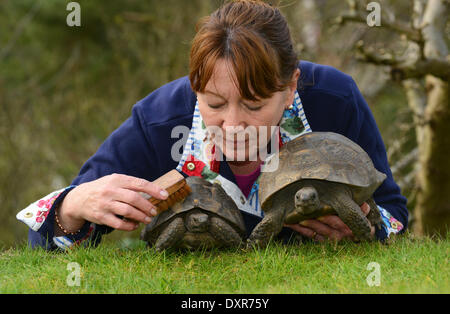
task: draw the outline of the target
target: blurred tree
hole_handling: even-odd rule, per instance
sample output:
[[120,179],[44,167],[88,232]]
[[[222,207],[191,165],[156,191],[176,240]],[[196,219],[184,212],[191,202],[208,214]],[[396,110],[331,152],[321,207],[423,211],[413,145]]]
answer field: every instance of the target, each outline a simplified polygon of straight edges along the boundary
[[[401,52],[382,49],[377,51],[373,48],[366,48],[363,41],[359,41],[356,46],[362,61],[388,67],[393,80],[401,82],[405,91],[409,105],[412,110],[418,148],[407,153],[393,169],[401,167],[418,154],[418,163],[412,173],[411,178],[416,174],[417,200],[414,212],[416,219],[415,230],[420,233],[445,235],[450,225],[450,164],[447,159],[450,154],[450,108],[448,94],[448,82],[450,75],[450,58],[448,50],[448,19],[449,1],[441,0],[414,0],[411,20],[409,24],[396,20],[392,14],[387,18],[382,20],[382,27],[396,33],[400,34],[404,44]],[[349,22],[366,23],[367,12],[361,11],[361,4],[350,0],[350,13],[338,17],[338,23],[343,24]]]
[[109,134],[129,117],[132,105],[163,84],[187,74],[190,42],[195,32],[195,22],[202,16],[209,14],[220,2],[215,0],[166,1],[114,0],[107,2],[80,0],[81,12],[81,27],[69,27],[66,23],[68,1],[52,0],[2,0],[0,4],[0,199],[2,206],[0,217],[4,227],[0,232],[1,242],[10,244],[24,238],[26,227],[15,220],[15,214],[34,200],[54,190],[68,185],[77,174],[81,166],[96,150]]

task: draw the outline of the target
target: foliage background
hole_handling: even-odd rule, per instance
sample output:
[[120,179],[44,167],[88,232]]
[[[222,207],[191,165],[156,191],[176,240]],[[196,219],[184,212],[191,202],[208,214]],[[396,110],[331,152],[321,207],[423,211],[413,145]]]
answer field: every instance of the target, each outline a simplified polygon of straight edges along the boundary
[[[69,1],[55,0],[2,0],[0,4],[0,198],[2,227],[0,231],[0,244],[6,247],[25,240],[27,227],[14,218],[17,212],[40,197],[70,184],[83,164],[97,149],[110,133],[130,116],[132,105],[163,84],[187,74],[190,42],[195,33],[195,24],[198,19],[218,8],[222,1],[218,0],[146,0],[117,0],[103,1],[81,0],[81,27],[68,27],[66,23],[66,6]],[[290,25],[293,38],[301,59],[333,66],[353,76],[373,112],[387,147],[388,156],[396,178],[409,200],[408,208],[413,208],[414,196],[411,174],[413,160],[398,164],[407,153],[414,149],[415,141],[411,114],[401,87],[389,81],[389,76],[382,69],[357,62],[352,47],[360,38],[382,49],[401,49],[397,36],[386,30],[374,32],[368,26],[352,24],[337,28],[334,19],[348,8],[342,0],[282,0],[280,6]],[[382,18],[395,13],[397,18],[408,21],[411,15],[410,0],[395,1],[379,1],[383,9]],[[109,236],[115,238],[125,236],[118,231]]]

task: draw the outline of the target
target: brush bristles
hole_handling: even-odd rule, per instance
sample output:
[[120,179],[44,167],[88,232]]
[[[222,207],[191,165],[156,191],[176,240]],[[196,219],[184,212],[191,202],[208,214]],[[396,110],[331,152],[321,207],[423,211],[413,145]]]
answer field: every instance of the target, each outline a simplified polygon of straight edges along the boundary
[[186,183],[183,187],[176,191],[172,194],[165,200],[161,201],[157,206],[158,210],[158,212],[161,212],[166,210],[170,207],[174,205],[176,203],[182,200],[188,196],[191,192],[191,189]]

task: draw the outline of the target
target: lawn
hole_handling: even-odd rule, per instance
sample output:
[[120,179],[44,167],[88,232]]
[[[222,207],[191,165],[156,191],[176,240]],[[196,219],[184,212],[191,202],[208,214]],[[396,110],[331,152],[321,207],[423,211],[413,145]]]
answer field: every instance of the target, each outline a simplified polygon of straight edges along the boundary
[[[273,243],[267,249],[245,252],[237,249],[225,251],[169,252],[158,253],[148,249],[139,241],[121,241],[117,243],[105,243],[94,249],[77,248],[67,253],[46,252],[42,250],[30,250],[24,246],[0,251],[0,293],[450,293],[449,246],[450,234],[444,239],[417,238],[411,235],[404,235],[394,239],[387,245],[376,243],[353,243],[325,244],[307,243],[297,246]],[[78,270],[80,275],[78,285],[73,276]]]

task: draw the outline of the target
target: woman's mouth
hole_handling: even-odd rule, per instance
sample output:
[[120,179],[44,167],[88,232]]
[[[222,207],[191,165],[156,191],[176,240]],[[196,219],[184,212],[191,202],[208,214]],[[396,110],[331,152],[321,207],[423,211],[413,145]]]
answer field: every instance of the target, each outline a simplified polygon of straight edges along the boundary
[[226,144],[227,145],[238,147],[242,146],[245,147],[248,143],[249,142],[247,138],[247,140],[237,140],[229,139],[225,139],[224,141]]

